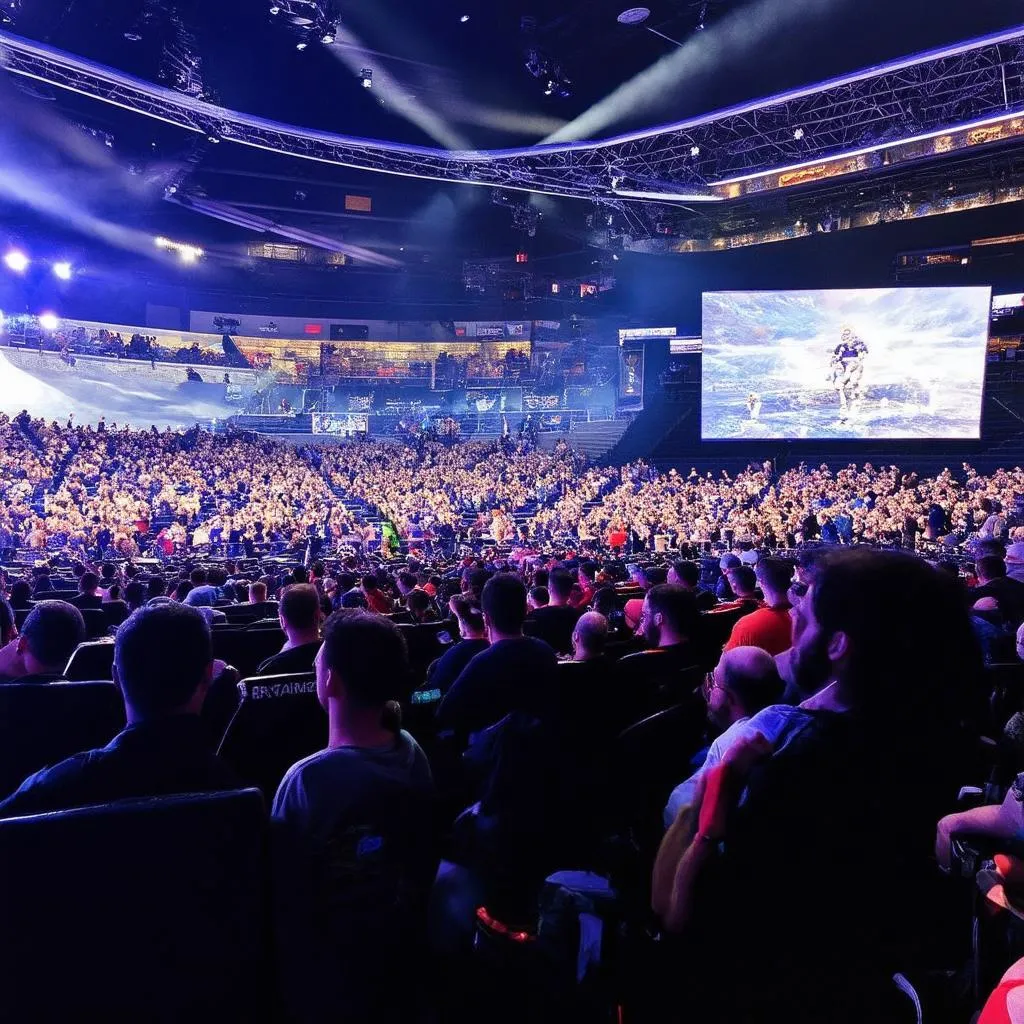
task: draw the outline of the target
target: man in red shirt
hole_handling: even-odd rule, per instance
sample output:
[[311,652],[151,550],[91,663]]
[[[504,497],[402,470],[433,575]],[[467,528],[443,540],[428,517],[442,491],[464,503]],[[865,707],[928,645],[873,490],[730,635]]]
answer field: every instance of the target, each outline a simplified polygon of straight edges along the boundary
[[788,591],[793,572],[793,564],[781,559],[770,558],[759,561],[755,570],[757,581],[764,596],[764,606],[740,618],[734,625],[724,650],[748,646],[758,647],[773,656],[787,650],[791,645],[791,624]]

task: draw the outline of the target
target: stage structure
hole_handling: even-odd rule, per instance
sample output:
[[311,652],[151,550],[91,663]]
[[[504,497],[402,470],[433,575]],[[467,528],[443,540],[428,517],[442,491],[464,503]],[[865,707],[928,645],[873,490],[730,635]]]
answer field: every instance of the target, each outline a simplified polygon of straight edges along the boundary
[[228,110],[11,34],[0,32],[0,63],[8,71],[158,119],[210,138],[341,166],[412,177],[598,200],[612,205],[634,201],[710,203],[837,178],[889,165],[886,153],[900,146],[900,160],[918,160],[1024,138],[1024,25],[1000,33],[971,40],[711,114],[606,139],[487,151],[448,151],[324,133]]

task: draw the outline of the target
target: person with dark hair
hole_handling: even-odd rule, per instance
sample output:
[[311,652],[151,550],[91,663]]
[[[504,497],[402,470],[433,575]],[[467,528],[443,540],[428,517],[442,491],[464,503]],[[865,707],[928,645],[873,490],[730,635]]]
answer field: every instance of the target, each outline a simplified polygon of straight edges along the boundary
[[693,595],[680,586],[669,584],[660,584],[650,589],[645,598],[638,628],[638,632],[652,649],[670,650],[688,664],[692,663],[693,654],[691,641],[699,629],[700,618]]
[[23,623],[20,633],[0,650],[0,683],[46,683],[63,679],[63,672],[72,653],[86,638],[86,628],[80,610],[68,602],[50,600],[37,602]]
[[132,579],[126,585],[124,589],[124,599],[130,614],[146,603],[147,598],[146,589],[138,579]]
[[106,747],[79,753],[28,778],[15,793],[0,803],[0,817],[34,814],[125,799],[237,788],[238,781],[230,770],[212,754],[210,737],[199,715],[214,672],[209,629],[199,612],[169,601],[135,611],[119,628],[115,644],[113,675],[124,699],[127,725]]
[[12,608],[16,610],[23,610],[31,608],[32,604],[32,594],[31,585],[25,580],[17,580],[11,585],[10,592],[10,603]]
[[598,563],[592,560],[586,560],[580,563],[577,572],[577,579],[579,586],[579,590],[570,602],[572,606],[581,609],[586,609],[590,604],[595,593],[597,572],[600,567]]
[[421,624],[437,621],[437,615],[429,595],[421,589],[415,589],[406,594],[406,603],[408,614],[413,624]]
[[570,604],[573,592],[574,580],[571,573],[563,569],[557,569],[550,573],[547,587],[548,603],[544,606],[534,608],[529,614],[526,621],[529,625],[529,634],[544,641],[559,654],[571,654],[573,629],[584,609],[575,607]]
[[[652,587],[667,583],[667,573],[663,566],[630,566],[630,574],[633,580],[646,595]],[[634,630],[638,628],[643,609],[644,597],[638,597],[626,601],[623,611],[625,622],[628,628]]]
[[717,606],[717,599],[713,593],[700,587],[701,569],[696,562],[685,560],[674,562],[668,573],[666,581],[672,584],[681,586],[693,594],[699,612],[707,611]]
[[698,788],[708,771],[720,762],[724,753],[740,737],[742,728],[756,713],[780,700],[783,693],[783,684],[772,657],[759,647],[736,647],[723,653],[716,668],[708,673],[702,691],[707,707],[708,719],[719,733],[708,749],[701,767],[684,782],[674,789],[665,808],[664,821],[666,828],[672,824],[683,807],[692,803]]
[[[970,714],[983,677],[980,653],[957,582],[914,556],[860,548],[827,556],[807,594],[794,609],[794,645],[796,673],[830,677],[843,712],[806,709],[793,716],[785,734],[772,737],[758,733],[731,746],[670,829],[679,856],[659,878],[654,903],[665,928],[694,936],[688,948],[688,1005],[704,1021],[860,1022],[881,1019],[891,997],[892,975],[913,958],[928,927],[934,824],[955,795],[967,751],[959,723]],[[806,882],[826,866],[830,876],[849,883],[831,888],[827,901]],[[878,835],[886,836],[886,858],[873,856]],[[749,893],[758,893],[758,913],[750,914]],[[729,943],[730,957],[722,962],[719,943]],[[892,879],[899,878],[899,900],[892,899]]]
[[320,647],[320,626],[322,614],[319,595],[315,587],[309,584],[294,584],[285,588],[279,603],[279,622],[286,636],[286,640],[280,652],[264,660],[257,668],[260,675],[306,672],[313,671],[314,660]]
[[791,647],[791,632],[790,605],[788,593],[793,571],[792,563],[776,558],[767,558],[759,561],[755,571],[756,578],[764,595],[765,606],[743,616],[734,624],[730,635],[724,647],[726,651],[741,647],[757,647],[774,656]]
[[739,557],[731,553],[726,553],[721,558],[719,564],[721,574],[716,583],[715,596],[719,602],[735,600],[735,595],[732,589],[728,575],[729,571],[741,565]]
[[342,991],[347,1015],[354,1020],[385,1020],[384,1007],[394,1008],[399,997],[386,983],[412,964],[407,958],[422,955],[426,899],[438,862],[432,835],[433,783],[426,756],[409,733],[393,727],[385,708],[395,695],[408,689],[409,663],[405,640],[392,621],[363,610],[340,610],[329,617],[315,664],[317,695],[328,717],[327,747],[290,767],[275,794],[271,815],[280,830],[276,872],[283,894],[280,923],[289,938],[282,953],[285,1000],[298,1020],[322,1019]]
[[439,689],[443,697],[471,660],[489,646],[483,615],[478,605],[461,593],[449,599],[449,609],[458,622],[460,639],[430,665],[427,675],[426,688]]
[[470,661],[446,694],[437,711],[438,728],[453,730],[462,737],[491,725],[513,710],[541,712],[550,704],[557,661],[554,652],[544,641],[522,634],[526,613],[526,587],[518,575],[499,573],[488,580],[483,589],[481,605],[489,646]]
[[99,583],[99,578],[94,572],[88,571],[82,574],[79,581],[79,593],[69,601],[80,609],[100,609],[102,605],[102,596],[98,593]]
[[368,573],[362,577],[361,588],[366,598],[368,609],[378,614],[385,615],[390,613],[395,609],[392,600],[381,590],[375,577]]
[[15,612],[10,603],[5,599],[0,596],[0,647],[4,647],[9,643],[17,638],[18,634]]
[[[164,578],[158,574],[150,577],[145,581],[146,593],[146,600],[151,600],[158,597],[164,597],[167,593],[167,584]],[[182,600],[186,596],[188,591],[183,594],[179,591],[178,600]],[[184,581],[189,583],[189,590],[193,585],[188,581]]]
[[740,564],[728,569],[725,574],[733,598],[718,605],[708,615],[716,615],[739,611],[746,614],[762,607],[762,602],[757,595],[757,577],[755,569],[745,564]]
[[979,585],[970,590],[970,600],[975,604],[983,598],[993,598],[1003,619],[1008,626],[1015,628],[1024,620],[1024,583],[1008,576],[1006,563],[1002,557],[987,554],[976,561],[976,569]]

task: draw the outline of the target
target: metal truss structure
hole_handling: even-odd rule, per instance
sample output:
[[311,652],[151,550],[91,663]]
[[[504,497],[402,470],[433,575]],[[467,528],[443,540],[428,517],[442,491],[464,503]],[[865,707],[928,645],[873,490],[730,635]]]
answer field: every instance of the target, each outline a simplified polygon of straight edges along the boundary
[[[758,192],[804,182],[814,177],[788,178],[785,173],[830,162],[829,177],[871,169],[850,159],[867,153],[882,154],[891,146],[938,139],[949,133],[982,131],[1024,114],[1024,25],[1011,30],[900,60],[827,82],[689,120],[603,140],[540,145],[508,150],[454,151],[342,136],[270,121],[220,107],[39,44],[0,31],[0,64],[10,72],[103,101],[218,140],[350,168],[441,181],[471,184],[611,202],[714,202],[736,197],[740,183],[763,177]],[[965,146],[1003,141],[1005,134],[971,135]],[[936,156],[945,150],[923,146],[918,158]],[[1024,122],[1015,122],[1014,135],[1024,136]]]

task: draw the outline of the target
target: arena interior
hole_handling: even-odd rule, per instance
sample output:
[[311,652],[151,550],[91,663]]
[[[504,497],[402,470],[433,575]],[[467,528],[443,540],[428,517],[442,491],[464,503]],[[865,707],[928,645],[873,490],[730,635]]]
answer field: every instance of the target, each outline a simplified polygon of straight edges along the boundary
[[862,0],[659,0],[650,8],[600,0],[397,3],[386,0],[2,0],[0,27],[0,1004],[11,1021],[521,1021],[871,1024],[1024,1024],[1024,25],[1013,4]]

